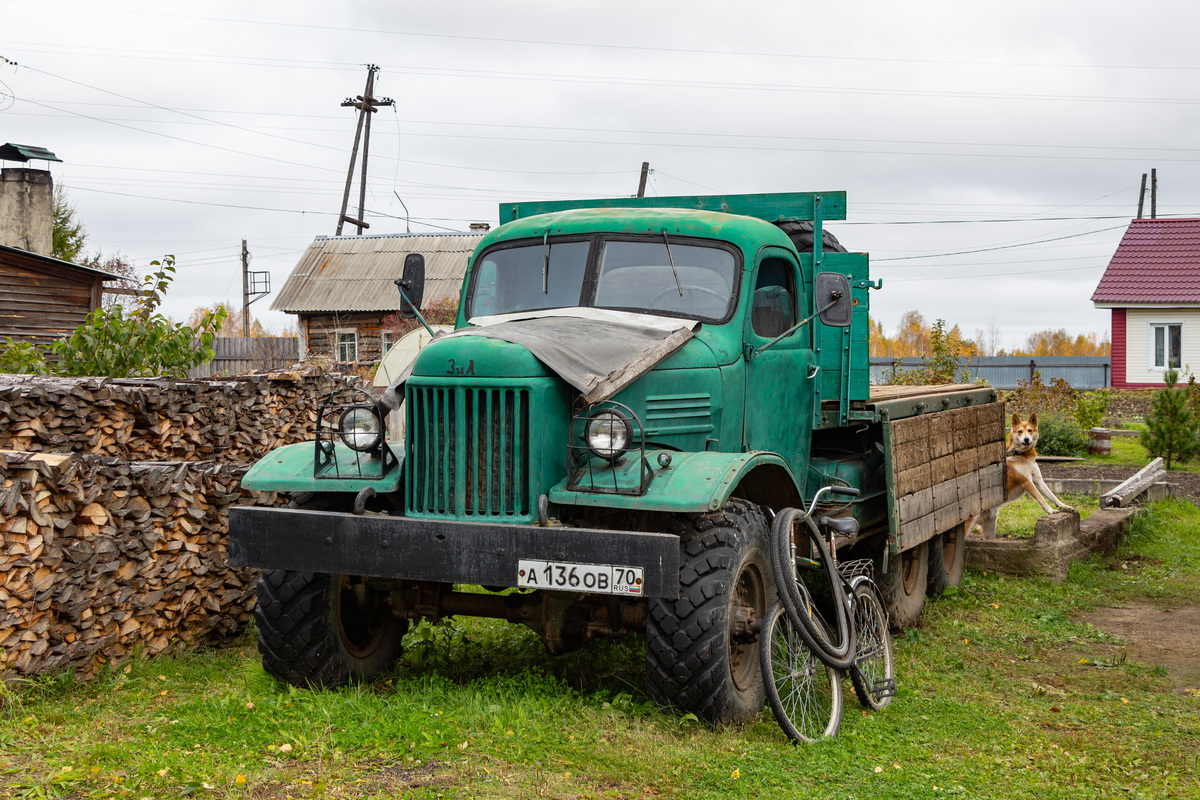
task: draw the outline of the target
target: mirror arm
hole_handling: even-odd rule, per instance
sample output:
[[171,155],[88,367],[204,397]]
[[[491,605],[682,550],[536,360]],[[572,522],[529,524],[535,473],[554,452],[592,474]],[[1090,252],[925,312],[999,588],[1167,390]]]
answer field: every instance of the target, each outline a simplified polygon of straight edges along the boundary
[[404,300],[430,335],[435,338],[436,334],[430,327],[417,307],[412,302],[406,293],[404,284],[408,284],[411,289],[411,282],[400,279],[396,279],[394,282]]
[[760,347],[753,351],[751,358],[757,357],[763,352],[810,322],[822,313],[835,305],[842,296],[842,292],[833,292],[834,298],[830,303],[823,307]]

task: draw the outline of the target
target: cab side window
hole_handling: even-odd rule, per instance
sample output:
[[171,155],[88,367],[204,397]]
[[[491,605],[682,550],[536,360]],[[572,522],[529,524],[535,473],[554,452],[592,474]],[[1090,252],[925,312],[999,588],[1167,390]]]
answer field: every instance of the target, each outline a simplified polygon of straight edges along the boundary
[[767,338],[778,336],[793,326],[796,321],[796,294],[794,284],[795,268],[789,263],[781,259],[766,259],[760,264],[752,301],[751,318],[753,331],[758,335]]

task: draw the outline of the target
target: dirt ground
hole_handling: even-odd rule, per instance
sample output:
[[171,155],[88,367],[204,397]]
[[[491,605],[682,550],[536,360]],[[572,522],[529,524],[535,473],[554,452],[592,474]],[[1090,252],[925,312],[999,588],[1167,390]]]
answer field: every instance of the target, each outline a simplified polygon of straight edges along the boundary
[[[1132,604],[1123,607],[1096,609],[1077,618],[1105,632],[1120,636],[1125,640],[1125,645],[1115,647],[1116,652],[1124,651],[1128,659],[1144,663],[1164,666],[1170,675],[1175,691],[1200,693],[1200,606],[1193,605],[1172,609],[1165,609],[1149,604]],[[1041,465],[1045,477],[1122,480],[1134,474],[1137,469],[1110,467],[1075,467],[1068,465]],[[1168,472],[1165,481],[1176,486],[1175,496],[1200,506],[1200,473]]]
[[1200,606],[1194,605],[1171,609],[1165,609],[1149,604],[1138,603],[1118,608],[1098,608],[1077,617],[1078,621],[1090,622],[1096,629],[1125,638],[1125,645],[1115,647],[1117,652],[1123,650],[1130,661],[1163,666],[1170,676],[1173,689],[1181,692],[1200,693]]
[[[1124,480],[1139,471],[1133,468],[1081,466],[1075,466],[1068,464],[1040,464],[1040,468],[1044,477],[1064,479]],[[1185,499],[1200,507],[1200,473],[1180,472],[1167,472],[1164,481],[1176,486],[1175,496],[1180,499]]]

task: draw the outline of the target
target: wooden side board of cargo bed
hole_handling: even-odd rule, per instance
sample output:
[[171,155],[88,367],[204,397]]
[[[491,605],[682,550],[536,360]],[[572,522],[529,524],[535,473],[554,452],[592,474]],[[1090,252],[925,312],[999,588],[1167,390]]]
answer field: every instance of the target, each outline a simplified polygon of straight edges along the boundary
[[[892,553],[907,550],[974,517],[983,510],[1003,503],[1005,446],[1004,403],[992,401],[975,404],[980,398],[978,386],[911,387],[872,387],[871,401],[883,404],[893,400],[926,400],[923,407],[943,409],[883,420],[883,442],[888,484],[889,543]],[[949,397],[955,402],[942,402]]]

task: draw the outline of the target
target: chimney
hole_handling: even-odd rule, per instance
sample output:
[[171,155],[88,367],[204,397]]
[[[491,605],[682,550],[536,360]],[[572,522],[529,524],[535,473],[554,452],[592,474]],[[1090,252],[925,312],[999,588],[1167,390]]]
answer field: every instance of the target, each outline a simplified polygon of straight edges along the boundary
[[471,233],[487,233],[490,229],[490,223],[474,222],[469,224],[469,229]]
[[[0,169],[0,244],[28,251],[39,255],[50,256],[53,250],[53,183],[50,171],[23,167]],[[32,159],[60,161],[54,154],[43,148],[10,144],[0,145],[0,160],[26,162]]]

